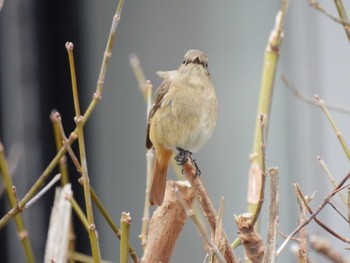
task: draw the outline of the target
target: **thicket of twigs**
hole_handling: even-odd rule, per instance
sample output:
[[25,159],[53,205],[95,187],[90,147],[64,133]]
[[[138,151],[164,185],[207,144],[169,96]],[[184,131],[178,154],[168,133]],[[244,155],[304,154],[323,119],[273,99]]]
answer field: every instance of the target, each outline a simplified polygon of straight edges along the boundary
[[[218,212],[214,207],[197,172],[193,161],[190,157],[185,164],[175,171],[183,181],[167,182],[165,200],[149,220],[148,184],[152,173],[154,153],[150,150],[146,153],[147,163],[147,180],[142,231],[140,236],[143,252],[136,252],[129,242],[129,230],[132,222],[130,214],[121,212],[120,228],[113,220],[94,191],[89,179],[86,159],[84,137],[84,125],[101,98],[108,62],[111,56],[114,39],[124,2],[120,0],[114,16],[102,63],[95,93],[86,111],[82,115],[79,103],[73,52],[73,43],[66,43],[70,68],[74,100],[76,128],[67,138],[59,113],[55,111],[50,115],[56,140],[57,154],[24,197],[20,198],[16,195],[16,189],[13,185],[5,155],[5,150],[0,142],[0,170],[11,209],[0,219],[0,232],[12,219],[16,223],[19,239],[22,244],[27,262],[35,262],[28,235],[20,213],[29,208],[59,180],[63,186],[57,189],[49,227],[44,262],[102,262],[92,206],[96,206],[120,241],[120,257],[119,262],[124,263],[130,258],[134,262],[170,262],[173,249],[184,224],[189,217],[194,222],[202,239],[204,247],[207,253],[206,262],[274,262],[292,238],[299,244],[295,252],[298,262],[309,262],[308,249],[310,247],[333,262],[346,262],[342,255],[324,239],[312,236],[307,231],[307,225],[314,220],[319,226],[333,236],[346,243],[350,242],[343,234],[337,233],[325,222],[320,221],[317,216],[335,195],[340,195],[345,207],[349,207],[349,198],[344,197],[342,190],[348,187],[349,172],[340,183],[335,182],[324,161],[320,157],[319,161],[334,186],[334,190],[318,205],[311,205],[312,197],[302,193],[302,185],[293,184],[296,200],[300,210],[298,227],[288,235],[279,234],[279,172],[277,167],[265,167],[265,131],[269,123],[269,116],[280,50],[282,46],[284,22],[288,4],[288,0],[283,0],[266,46],[256,124],[248,182],[248,212],[235,217],[238,233],[236,237],[227,235],[222,222],[222,216],[224,212],[224,202],[222,198]],[[317,96],[309,98],[301,93],[283,76],[284,83],[301,100],[316,105],[324,112],[350,161],[350,152],[328,109],[341,110],[328,105]],[[92,256],[79,254],[74,248],[74,233],[71,212],[76,213],[89,235]],[[76,201],[70,187],[69,180],[76,180],[68,177],[67,158],[71,158],[81,176],[79,180],[84,190],[86,212],[82,210]],[[152,102],[152,84],[146,80],[136,54],[130,57],[130,65],[134,71],[149,112]],[[343,27],[350,42],[350,26],[341,0],[334,0],[340,17],[329,14],[318,2],[310,0],[310,5]],[[268,231],[266,237],[261,237],[258,226],[260,211],[264,202],[268,202]],[[235,255],[235,250],[240,244],[244,247],[246,258],[238,259]],[[349,218],[341,214],[342,208],[337,208],[332,205],[335,215],[349,223]],[[77,141],[79,146],[79,158],[72,149],[71,144]],[[50,179],[52,171],[58,165],[61,173]],[[264,191],[267,177],[270,185],[268,195]],[[277,238],[285,239],[277,248]],[[206,223],[211,228],[207,231]],[[202,219],[203,214],[207,222]]]

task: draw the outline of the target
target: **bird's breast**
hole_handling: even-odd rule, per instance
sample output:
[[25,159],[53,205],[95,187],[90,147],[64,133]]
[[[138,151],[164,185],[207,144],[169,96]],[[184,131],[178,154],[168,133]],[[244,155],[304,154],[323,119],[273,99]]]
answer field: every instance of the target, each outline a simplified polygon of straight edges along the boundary
[[217,100],[215,94],[215,90],[211,83],[205,82],[195,85],[181,83],[176,83],[172,86],[154,117],[152,121],[151,130],[151,141],[155,139],[164,146],[173,149],[178,147],[195,152],[209,139],[215,127],[217,115]]

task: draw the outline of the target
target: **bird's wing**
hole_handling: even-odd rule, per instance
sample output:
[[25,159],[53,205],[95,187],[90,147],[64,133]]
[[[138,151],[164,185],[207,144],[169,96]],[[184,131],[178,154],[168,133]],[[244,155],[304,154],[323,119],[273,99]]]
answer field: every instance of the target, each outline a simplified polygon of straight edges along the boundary
[[172,81],[171,79],[167,79],[163,81],[157,90],[155,94],[155,99],[149,114],[148,119],[147,129],[146,136],[146,147],[147,149],[151,149],[153,145],[150,139],[150,127],[152,118],[158,109],[160,108],[163,101],[171,86]]

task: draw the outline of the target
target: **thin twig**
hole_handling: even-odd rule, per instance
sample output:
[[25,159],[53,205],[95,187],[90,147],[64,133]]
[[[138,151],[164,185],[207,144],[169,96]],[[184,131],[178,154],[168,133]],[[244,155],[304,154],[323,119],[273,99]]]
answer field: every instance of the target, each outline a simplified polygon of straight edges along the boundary
[[[305,227],[299,231],[299,236],[298,241],[299,245],[296,253],[298,258],[298,262],[301,263],[307,263],[307,231]],[[299,190],[300,189],[299,185],[295,183],[294,185],[293,183],[293,187],[296,197],[300,212],[299,213],[299,220],[300,224],[303,224],[306,219],[306,210],[307,210],[306,206],[307,202],[306,203],[302,202],[306,199],[304,197]]]
[[70,203],[72,206],[74,212],[75,212],[79,219],[82,224],[87,232],[89,232],[89,226],[87,218],[85,214],[82,209],[81,209],[79,205],[74,198],[73,195],[67,195],[66,198]]
[[[53,110],[50,115],[50,119],[53,127],[54,137],[55,139],[57,152],[60,150],[63,145],[63,141],[68,141],[65,137],[64,131],[62,132],[63,128],[60,115],[57,110]],[[62,176],[61,177],[61,183],[62,187],[69,183],[69,176],[68,171],[67,158],[65,154],[61,159],[58,165],[59,167],[59,171]],[[73,218],[71,216],[70,221],[70,237],[68,247],[68,252],[72,252],[75,251],[75,234]],[[69,259],[68,263],[74,263],[73,259]],[[63,137],[62,135],[63,132]]]
[[340,209],[337,209],[335,205],[331,202],[327,203],[340,215],[338,216],[341,216],[348,224],[349,222],[348,218],[345,217],[339,210]]
[[[336,182],[333,176],[328,167],[324,161],[320,156],[317,156],[317,159],[319,163],[327,175],[331,182],[334,188],[335,186],[336,188]],[[339,192],[339,195],[345,206],[347,205],[347,203],[343,194]]]
[[321,4],[314,0],[309,0],[310,5],[314,8],[322,13],[335,22],[340,24],[343,25],[346,30],[349,30],[350,24],[350,23],[340,18],[334,16],[329,12],[322,7]]
[[[67,148],[66,149],[78,172],[82,175],[82,169],[78,159],[74,153],[71,146],[69,142],[70,140],[66,137],[60,114],[57,112],[56,111],[53,117],[57,126],[59,134],[62,139],[61,141],[63,146]],[[78,139],[77,135],[74,133],[73,133],[70,135],[71,139],[75,140]]]
[[310,217],[306,219],[304,223],[299,225],[287,238],[280,247],[276,253],[276,256],[278,256],[287,244],[292,237],[297,233],[304,227],[314,219],[317,215],[324,207],[330,200],[338,191],[345,183],[349,178],[350,177],[350,173],[348,173],[337,186],[324,200],[318,207],[314,213],[312,213]]
[[[342,20],[348,22],[348,18],[343,4],[342,0],[334,0],[334,2],[335,4],[339,15]],[[350,41],[350,30],[349,26],[345,25],[343,25],[345,32],[349,41]]]
[[322,101],[318,95],[315,95],[315,99],[319,102],[319,106],[325,114],[333,129],[348,159],[349,161],[350,159],[350,151],[340,131],[336,125],[326,105],[323,100]]
[[[93,98],[84,114],[83,121],[84,125],[89,118],[98,103],[101,99],[102,95],[102,91],[108,63],[110,57],[111,57],[115,34],[119,22],[124,0],[120,0],[115,14],[112,23],[110,33],[108,39],[107,44],[102,63],[95,93],[94,92]],[[56,166],[67,151],[65,147],[62,147],[31,188],[27,193],[20,201],[17,206],[9,210],[0,220],[0,230],[15,216],[22,211],[26,203],[31,199],[46,180]],[[69,143],[71,145],[74,141],[70,136]],[[77,133],[77,128],[72,133]]]
[[[93,263],[95,263],[92,257],[78,252],[73,252],[69,254],[69,258],[75,262]],[[101,263],[113,263],[115,262],[105,260],[101,260]]]
[[147,81],[146,80],[145,75],[141,66],[140,61],[136,54],[131,54],[129,57],[129,61],[130,65],[133,70],[135,76],[138,83],[138,86],[144,97],[145,102],[147,103],[148,97],[148,93],[146,85]]
[[[335,237],[339,239],[344,242],[349,243],[350,241],[350,240],[343,237],[337,233],[325,224],[315,216],[314,219],[315,222],[325,230]],[[299,186],[298,185],[297,190],[299,193],[299,195],[305,206],[310,214],[311,215],[314,213],[308,204],[309,203],[308,201],[304,196]],[[329,201],[328,204],[331,204]]]
[[[54,135],[56,146],[57,151],[59,151],[63,145],[62,140],[64,139],[61,135],[59,124],[61,121],[60,115],[57,110],[53,110],[50,115],[50,118],[53,128]],[[59,163],[59,170],[61,175],[61,185],[63,186],[68,183],[69,183],[67,160],[66,156],[64,155],[61,159]]]
[[50,182],[35,195],[32,199],[28,201],[24,208],[25,209],[27,209],[42,197],[56,182],[60,180],[61,176],[61,174],[57,174]]
[[[147,243],[147,237],[150,217],[149,214],[150,207],[149,196],[149,189],[152,175],[153,175],[154,151],[151,149],[147,149],[146,154],[147,172],[146,181],[145,198],[143,215],[142,220],[142,226],[141,233],[139,236],[143,250],[145,250]],[[136,54],[131,54],[129,58],[130,65],[133,71],[138,82],[138,86],[144,97],[145,102],[147,107],[146,114],[147,121],[148,121],[149,113],[151,109],[152,105],[152,85],[149,80],[147,82],[139,60]]]
[[[299,90],[293,86],[293,84],[289,82],[289,81],[285,75],[282,75],[281,79],[286,86],[292,93],[295,97],[309,104],[317,106],[320,106],[319,102],[313,97],[309,97],[305,95]],[[350,110],[336,105],[325,104],[328,109],[342,113],[349,115],[350,115]]]
[[66,46],[67,52],[68,52],[72,84],[72,88],[74,103],[75,113],[76,117],[74,119],[76,123],[77,127],[78,141],[80,156],[80,161],[82,169],[82,177],[83,183],[85,204],[89,229],[89,239],[93,257],[96,262],[100,262],[101,260],[100,250],[96,228],[94,221],[94,218],[92,206],[90,188],[90,179],[88,174],[87,161],[86,156],[85,143],[82,117],[80,113],[80,106],[77,87],[75,71],[73,52],[73,43],[67,41]]
[[214,235],[214,241],[215,247],[217,247],[219,252],[220,252],[221,257],[218,257],[216,252],[212,256],[212,263],[220,263],[225,262],[224,257],[221,255],[225,253],[225,240],[223,236],[223,226],[222,219],[223,221],[224,203],[224,197],[221,197],[221,199],[218,213],[216,225],[216,229]]
[[[108,224],[119,239],[121,238],[120,230],[111,217],[102,203],[94,190],[90,184],[90,188],[91,196],[93,201],[96,205],[98,209]],[[72,149],[65,135],[63,127],[60,116],[58,112],[57,111],[54,117],[57,119],[57,123],[60,131],[61,136],[63,139],[63,144],[67,149],[69,155],[72,160],[74,165],[75,165],[76,169],[82,177],[82,169],[78,159]],[[129,253],[134,263],[135,263],[139,262],[139,259],[135,251],[131,245],[129,243]],[[76,137],[72,132],[71,137],[73,136]]]
[[[2,177],[6,192],[9,203],[11,207],[18,207],[18,199],[16,189],[13,184],[5,154],[4,146],[0,140],[0,173]],[[16,225],[19,240],[23,248],[25,255],[26,261],[30,263],[34,263],[35,261],[34,255],[29,238],[28,237],[28,232],[25,226],[24,221],[21,214],[14,217]]]

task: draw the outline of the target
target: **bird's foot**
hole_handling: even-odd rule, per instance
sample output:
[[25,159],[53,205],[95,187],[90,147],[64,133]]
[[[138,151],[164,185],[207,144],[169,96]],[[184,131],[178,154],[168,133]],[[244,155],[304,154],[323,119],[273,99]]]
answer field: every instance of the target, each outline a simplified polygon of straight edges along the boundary
[[[199,177],[201,174],[201,172],[196,162],[196,160],[191,158],[192,154],[192,152],[183,149],[179,147],[175,148],[180,152],[176,155],[175,160],[176,161],[178,165],[183,165],[188,161],[189,157],[191,161],[194,166],[195,166],[196,170],[196,173]],[[184,172],[183,169],[182,172]]]
[[184,165],[187,161],[190,155],[191,156],[192,154],[193,153],[187,150],[184,150],[184,149],[177,147],[176,149],[180,152],[176,155],[175,160],[176,161],[178,165]]

